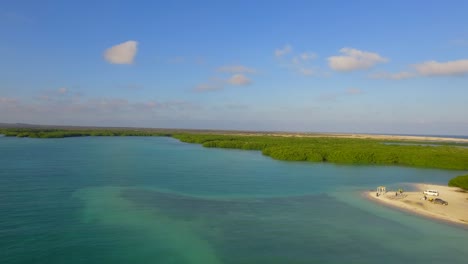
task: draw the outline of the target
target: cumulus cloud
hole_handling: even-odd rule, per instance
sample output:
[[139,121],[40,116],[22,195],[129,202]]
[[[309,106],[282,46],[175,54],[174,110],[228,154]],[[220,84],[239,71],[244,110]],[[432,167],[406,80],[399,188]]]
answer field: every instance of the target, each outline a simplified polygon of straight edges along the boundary
[[246,75],[257,73],[257,70],[243,65],[227,65],[216,68],[216,71],[220,73],[217,77],[213,77],[208,81],[200,84],[196,86],[193,90],[197,92],[205,92],[223,90],[227,85],[234,86],[244,86],[248,85],[252,83],[252,80]]
[[293,53],[291,47],[288,45],[282,49],[278,49],[274,52],[277,57],[281,57],[288,53],[292,53],[293,56],[289,60],[282,59],[278,60],[280,66],[298,74],[305,76],[324,76],[329,75],[322,71],[319,67],[315,66],[313,62],[318,56],[316,53],[308,51],[299,53]]
[[217,69],[218,72],[231,73],[256,73],[256,70],[252,68],[247,67],[242,65],[229,65],[225,66],[222,66]]
[[463,59],[465,60],[460,60],[444,62],[430,61],[414,65],[413,66],[420,75],[427,76],[444,76],[459,75],[463,75],[468,74],[468,59]]
[[276,57],[281,57],[292,52],[292,47],[290,45],[286,45],[282,48],[280,48],[276,49],[274,53]]
[[468,60],[454,60],[456,61],[441,62],[433,61],[429,61],[417,64],[412,65],[413,71],[404,71],[396,73],[380,72],[369,75],[370,78],[377,79],[384,79],[399,80],[411,78],[421,76],[459,76],[468,74]]
[[107,49],[104,53],[104,57],[106,61],[112,64],[132,64],[137,53],[137,50],[138,42],[131,40],[111,47]]
[[227,79],[215,78],[211,78],[208,82],[202,83],[198,85],[194,88],[194,91],[199,92],[205,92],[222,90],[224,89],[226,85],[240,86],[244,86],[248,85],[252,83],[252,82],[253,81],[243,74],[235,74],[233,75]]
[[384,79],[397,80],[401,80],[410,78],[415,77],[418,75],[412,72],[404,71],[402,72],[394,73],[384,72],[380,72],[369,75],[370,78],[375,79]]
[[284,64],[282,65],[302,75],[307,76],[313,76],[318,75],[318,72],[317,67],[315,67],[311,65],[311,61],[317,58],[316,54],[312,52],[304,52],[299,54],[292,57],[291,62],[292,63]]
[[227,80],[228,83],[232,85],[243,86],[251,84],[252,82],[249,78],[242,74],[236,74],[232,76]]
[[328,58],[328,63],[330,68],[337,71],[342,71],[346,72],[370,68],[379,63],[384,63],[389,60],[376,53],[364,51],[359,50],[351,48],[343,48],[339,51],[344,55],[336,56],[332,56]]

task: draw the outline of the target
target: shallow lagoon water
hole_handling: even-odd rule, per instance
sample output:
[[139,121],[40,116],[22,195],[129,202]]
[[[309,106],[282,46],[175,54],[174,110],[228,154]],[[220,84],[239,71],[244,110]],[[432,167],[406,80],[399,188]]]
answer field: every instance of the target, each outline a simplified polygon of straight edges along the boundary
[[423,263],[440,261],[446,263],[465,263],[468,256],[466,248],[468,229],[386,208],[361,198],[360,192],[384,184],[391,188],[397,188],[411,182],[446,184],[449,179],[464,172],[454,171],[378,166],[349,166],[326,164],[276,161],[255,151],[209,149],[196,145],[182,143],[170,138],[116,137],[49,139],[12,138],[2,137],[0,143],[3,155],[0,159],[0,256],[2,263],[312,263],[392,263],[396,261]]

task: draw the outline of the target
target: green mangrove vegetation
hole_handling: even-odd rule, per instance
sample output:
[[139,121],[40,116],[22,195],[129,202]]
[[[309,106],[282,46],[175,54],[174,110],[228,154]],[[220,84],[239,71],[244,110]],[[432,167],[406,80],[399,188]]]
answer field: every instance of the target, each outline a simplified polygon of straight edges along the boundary
[[184,142],[201,144],[205,147],[230,148],[262,151],[263,154],[279,160],[298,161],[328,162],[346,164],[370,164],[411,166],[418,167],[449,169],[468,170],[468,149],[454,146],[443,145],[433,146],[409,145],[388,145],[382,144],[382,141],[369,139],[359,139],[324,137],[290,137],[268,136],[245,136],[223,135],[210,135],[185,134],[172,136]]
[[7,136],[19,137],[40,138],[60,138],[71,137],[94,136],[170,136],[170,134],[162,132],[158,132],[147,130],[116,129],[69,129],[52,129],[10,128],[0,129],[0,134]]
[[463,176],[458,176],[452,179],[448,182],[448,186],[454,187],[458,187],[464,189],[464,190],[468,190],[468,175],[461,175]]
[[384,144],[385,141],[373,139],[360,139],[329,137],[324,136],[318,137],[295,137],[252,135],[189,133],[175,130],[171,131],[163,131],[147,129],[140,130],[134,129],[85,129],[81,130],[71,129],[52,129],[8,128],[0,129],[0,133],[9,136],[39,138],[55,138],[89,136],[169,136],[187,143],[197,143],[209,148],[225,148],[261,151],[265,155],[279,160],[294,161],[327,162],[345,164],[384,165],[393,165],[461,170],[468,170],[468,148],[440,143],[428,144]]

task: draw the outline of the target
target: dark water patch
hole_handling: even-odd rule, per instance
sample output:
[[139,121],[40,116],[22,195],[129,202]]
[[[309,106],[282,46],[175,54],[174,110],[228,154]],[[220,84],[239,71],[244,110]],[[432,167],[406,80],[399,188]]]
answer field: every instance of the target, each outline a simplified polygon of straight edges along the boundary
[[[400,234],[401,241],[416,241],[424,239],[424,235],[385,218],[377,217],[365,211],[351,207],[325,194],[272,198],[250,198],[226,200],[209,199],[140,189],[126,189],[121,192],[122,197],[130,201],[138,207],[145,207],[173,220],[188,223],[196,223],[192,229],[201,237],[214,247],[223,263],[308,263],[312,260],[336,263],[358,261],[362,263],[370,263],[375,258],[381,258],[396,252],[391,246],[387,245],[384,238],[394,232]],[[399,254],[399,260],[410,261],[415,260],[411,255]]]

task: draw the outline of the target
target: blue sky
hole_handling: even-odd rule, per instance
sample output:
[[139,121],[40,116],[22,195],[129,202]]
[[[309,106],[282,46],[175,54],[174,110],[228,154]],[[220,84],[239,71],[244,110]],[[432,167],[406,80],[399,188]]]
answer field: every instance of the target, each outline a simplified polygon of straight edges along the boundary
[[348,132],[468,135],[468,28],[468,1],[259,1],[111,1],[15,1],[2,1],[0,12],[0,122],[67,125],[120,126],[325,132]]

